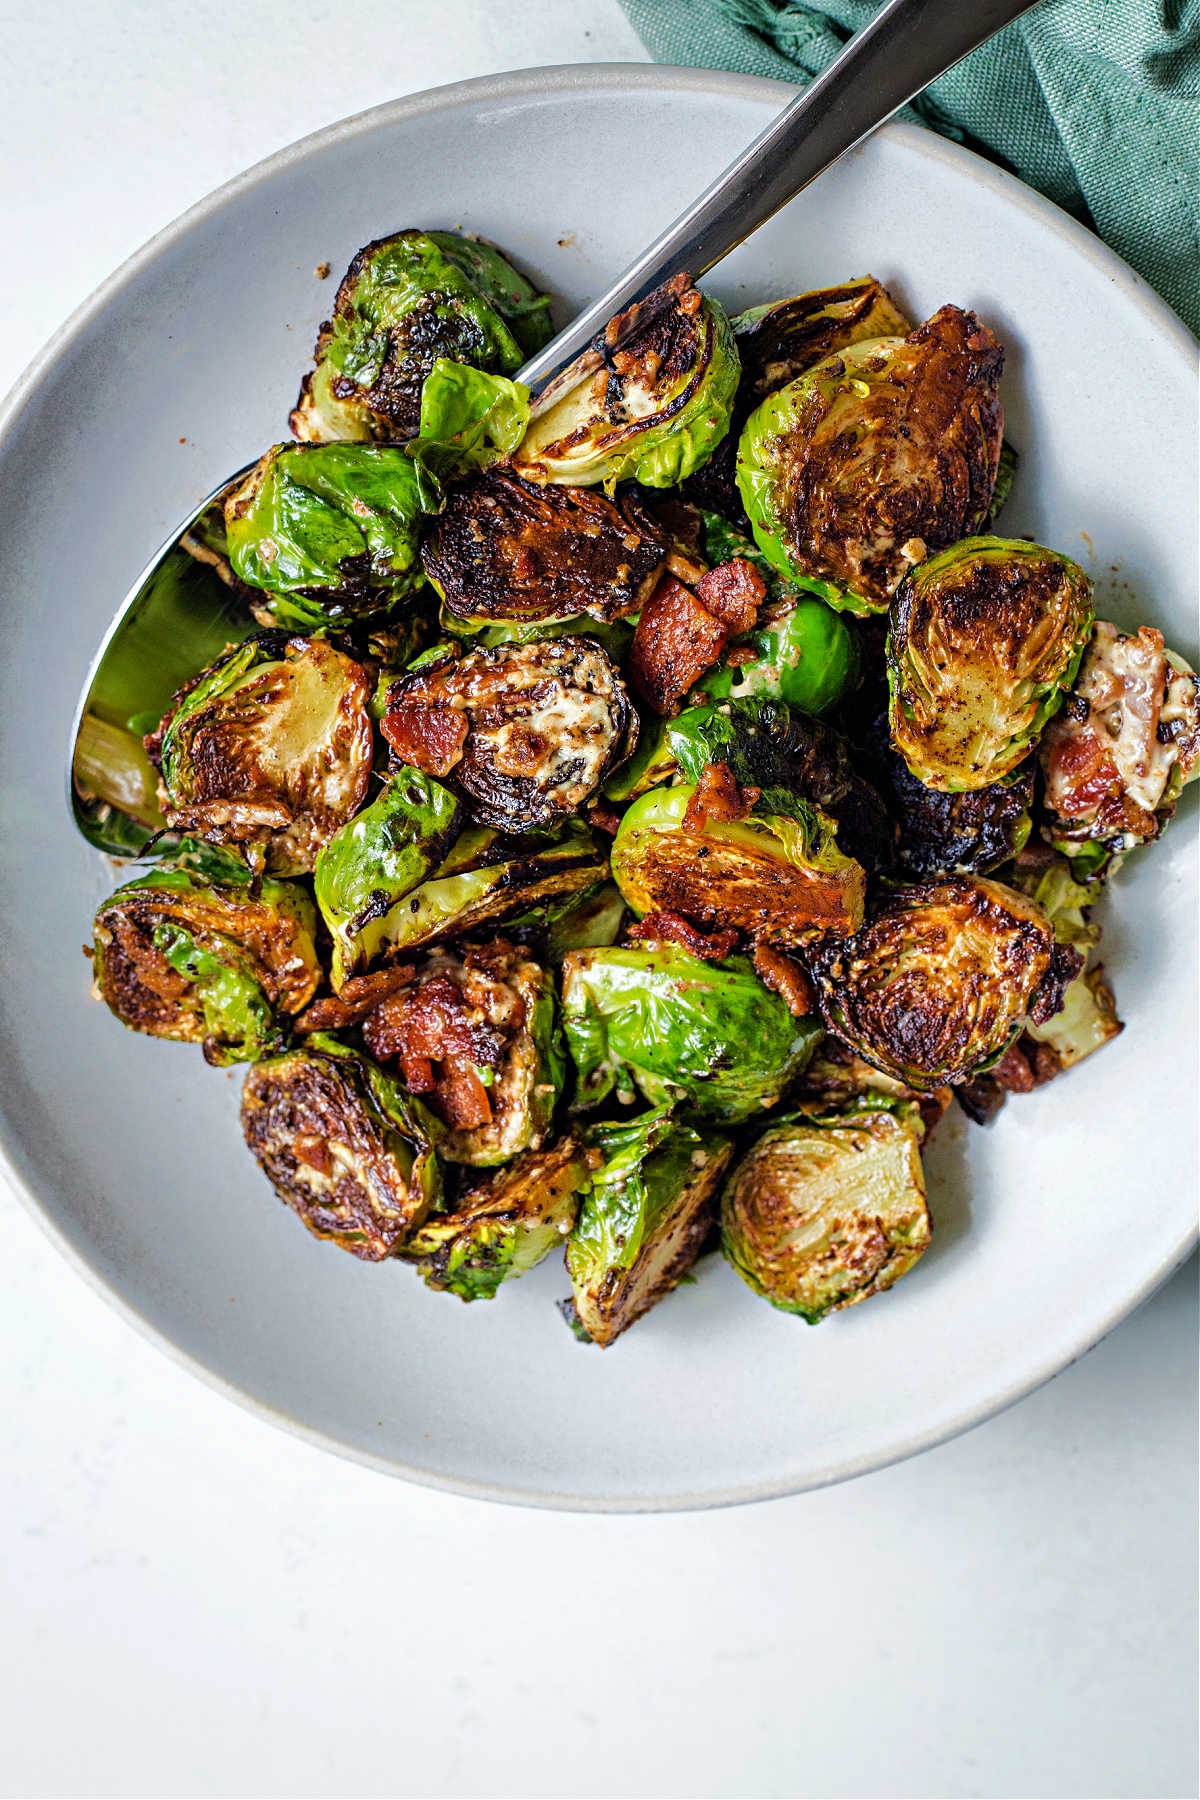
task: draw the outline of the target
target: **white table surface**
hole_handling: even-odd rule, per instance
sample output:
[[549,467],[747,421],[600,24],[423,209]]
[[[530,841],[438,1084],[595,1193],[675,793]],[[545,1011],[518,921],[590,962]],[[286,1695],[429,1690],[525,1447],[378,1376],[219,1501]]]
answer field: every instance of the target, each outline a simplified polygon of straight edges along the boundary
[[[1195,1792],[1196,1585],[1195,1263],[1089,1356],[1016,1409],[925,1457],[832,1490],[726,1513],[605,1519],[496,1508],[408,1487],[318,1452],[231,1406],[138,1337],[66,1266],[10,1192],[0,1189],[0,1543],[0,1790],[9,1795],[1185,1796]],[[42,6],[0,4],[7,81],[1,123],[7,277],[0,294],[0,390],[112,266],[204,192],[295,136],[398,94],[488,71],[562,61],[643,59],[614,0],[208,0],[65,0]]]

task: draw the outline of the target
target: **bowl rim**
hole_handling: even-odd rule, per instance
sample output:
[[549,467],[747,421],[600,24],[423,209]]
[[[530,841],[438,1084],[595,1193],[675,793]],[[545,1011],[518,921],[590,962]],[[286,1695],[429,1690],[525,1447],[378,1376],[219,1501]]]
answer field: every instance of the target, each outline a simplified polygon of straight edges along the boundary
[[[1152,1295],[1188,1257],[1197,1242],[1198,1226],[1190,1224],[1157,1269],[1064,1355],[1056,1354],[1007,1388],[960,1410],[949,1420],[851,1460],[774,1481],[684,1493],[579,1495],[448,1475],[350,1444],[264,1400],[203,1362],[118,1290],[50,1215],[0,1135],[0,1170],[25,1208],[76,1272],[137,1332],[211,1389],[310,1445],[394,1478],[472,1499],[574,1512],[644,1513],[698,1510],[758,1502],[816,1489],[886,1467],[950,1440],[1012,1406],[1083,1356]],[[669,91],[784,103],[799,90],[785,81],[723,71],[662,64],[577,63],[490,74],[419,91],[364,110],[299,138],[209,192],[142,244],[78,305],[37,352],[0,403],[0,449],[10,428],[55,361],[128,284],[198,223],[283,170],[348,139],[459,105],[585,91]],[[878,129],[937,162],[959,168],[968,159],[973,181],[998,193],[1084,257],[1145,315],[1148,328],[1173,345],[1191,370],[1195,367],[1196,339],[1167,303],[1089,229],[1014,176],[976,153],[907,121],[893,119]]]

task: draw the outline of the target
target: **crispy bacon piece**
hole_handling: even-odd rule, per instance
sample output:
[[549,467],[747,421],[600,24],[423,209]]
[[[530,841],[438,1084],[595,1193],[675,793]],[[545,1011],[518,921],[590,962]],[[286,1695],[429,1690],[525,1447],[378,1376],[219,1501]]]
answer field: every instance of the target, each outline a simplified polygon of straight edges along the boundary
[[598,802],[588,810],[587,821],[593,827],[615,837],[620,826],[621,816],[605,804]]
[[469,730],[469,723],[465,712],[446,706],[421,705],[415,697],[409,703],[402,702],[386,712],[381,727],[384,736],[402,762],[437,778],[447,776],[460,760]]
[[296,1020],[295,1029],[299,1032],[337,1030],[360,1023],[385,999],[410,981],[415,971],[412,964],[398,964],[387,968],[350,978],[337,996],[324,996],[311,1003]]
[[707,822],[733,822],[748,816],[761,791],[753,786],[739,787],[727,763],[708,763],[704,767],[683,815],[682,828],[685,832],[699,834]]
[[991,1071],[998,1084],[1008,1092],[1019,1093],[1030,1093],[1038,1083],[1034,1070],[1019,1044],[1013,1043]]
[[642,610],[630,653],[629,678],[632,686],[660,716],[667,717],[676,712],[690,688],[718,658],[727,638],[727,628],[679,581],[668,574],[661,578]]
[[695,594],[705,607],[725,625],[730,636],[742,635],[754,624],[758,609],[766,595],[765,583],[758,569],[749,559],[738,557],[730,560],[710,570],[696,585]]
[[755,969],[766,986],[782,998],[795,1017],[806,1017],[816,1009],[815,995],[807,976],[800,964],[780,950],[764,942],[759,942],[754,945],[753,960]]
[[465,1066],[451,1067],[437,1085],[436,1094],[438,1111],[445,1123],[454,1129],[471,1130],[490,1122],[493,1115],[487,1090],[474,1068]]
[[738,931],[732,928],[705,933],[674,910],[662,909],[649,913],[646,917],[630,926],[628,936],[640,942],[674,942],[700,959],[719,961],[731,954],[738,940]]

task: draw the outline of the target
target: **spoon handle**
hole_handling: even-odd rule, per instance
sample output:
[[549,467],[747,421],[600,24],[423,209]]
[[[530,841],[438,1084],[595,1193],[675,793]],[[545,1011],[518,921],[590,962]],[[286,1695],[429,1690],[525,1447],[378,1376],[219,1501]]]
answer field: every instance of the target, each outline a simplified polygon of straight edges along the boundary
[[[682,272],[695,281],[816,177],[950,67],[1031,6],[1034,0],[888,0],[874,19],[847,43],[835,59],[635,261],[604,294],[581,313],[521,370],[518,378],[537,391],[583,351],[614,316]],[[620,339],[611,337],[606,346],[610,351]]]

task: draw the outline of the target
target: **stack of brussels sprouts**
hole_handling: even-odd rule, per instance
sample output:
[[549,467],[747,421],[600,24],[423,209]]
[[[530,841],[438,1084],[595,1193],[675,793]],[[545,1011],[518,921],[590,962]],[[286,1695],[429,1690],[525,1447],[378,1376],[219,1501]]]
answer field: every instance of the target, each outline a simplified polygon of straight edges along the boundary
[[989,534],[1013,471],[997,389],[1004,352],[984,324],[952,305],[915,327],[871,278],[754,308],[735,319],[681,280],[656,294],[535,402],[511,377],[551,333],[547,302],[494,246],[450,233],[409,230],[366,246],[350,265],[290,422],[297,442],[273,446],[188,542],[246,602],[248,634],[179,690],[145,742],[158,779],[160,861],[99,908],[92,952],[97,993],[133,1029],[201,1044],[211,1063],[249,1062],[242,1112],[246,1142],[280,1195],[312,1231],[364,1259],[411,1261],[432,1287],[480,1299],[564,1245],[576,1331],[606,1346],[717,1244],[751,1289],[811,1322],[891,1286],[930,1242],[920,1147],[954,1095],[975,1118],[1076,1063],[1120,1031],[1088,915],[1102,883],[1131,849],[1157,836],[1200,758],[1200,687],[1156,631],[1096,623],[1088,577],[1055,550]]

